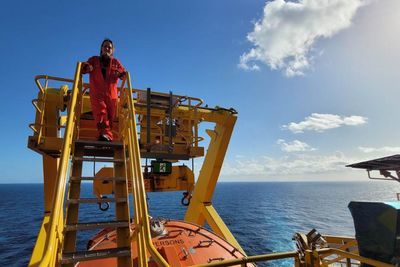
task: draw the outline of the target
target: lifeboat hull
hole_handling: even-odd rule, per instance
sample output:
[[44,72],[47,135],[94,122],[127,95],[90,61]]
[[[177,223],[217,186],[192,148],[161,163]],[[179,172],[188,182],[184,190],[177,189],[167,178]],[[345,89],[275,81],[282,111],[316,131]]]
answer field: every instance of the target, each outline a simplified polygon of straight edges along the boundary
[[[175,267],[211,263],[225,260],[242,258],[246,256],[222,238],[206,229],[197,225],[182,221],[174,220],[162,220],[160,221],[165,229],[162,233],[152,237],[153,244],[164,258],[170,265]],[[95,250],[116,248],[116,230],[112,228],[106,228],[94,236],[88,243],[89,250]],[[80,262],[76,265],[80,267],[101,266],[117,266],[117,258],[106,258],[88,261]],[[132,240],[131,253],[134,266],[137,266],[137,251],[136,240]],[[148,256],[148,266],[158,266],[149,253]],[[134,225],[131,225],[132,230],[134,231]],[[254,266],[249,263],[248,266]]]

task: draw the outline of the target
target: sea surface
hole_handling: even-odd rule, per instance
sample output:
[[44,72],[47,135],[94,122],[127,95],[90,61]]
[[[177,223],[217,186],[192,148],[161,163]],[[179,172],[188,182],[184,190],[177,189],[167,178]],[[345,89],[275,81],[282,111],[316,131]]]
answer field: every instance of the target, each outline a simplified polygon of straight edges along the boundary
[[[396,199],[396,192],[400,192],[400,184],[390,181],[368,181],[366,182],[275,182],[253,183],[218,183],[216,189],[213,200],[214,206],[248,255],[288,251],[295,249],[295,245],[292,240],[293,234],[297,232],[307,232],[314,228],[323,234],[354,236],[354,228],[351,216],[347,206],[351,200],[374,201],[391,201]],[[43,184],[0,184],[0,266],[27,266],[41,223],[43,212]],[[148,199],[150,214],[154,217],[183,219],[186,207],[180,204],[182,192],[165,192],[163,193],[148,193]],[[113,206],[106,212],[100,211],[96,205],[86,204],[80,211],[80,221],[94,221],[93,217],[112,219],[114,214]],[[96,231],[78,235],[78,248],[84,249],[88,240]],[[259,264],[259,266],[293,266],[293,261],[287,260]],[[91,184],[84,184],[81,196],[92,197],[92,189]]]

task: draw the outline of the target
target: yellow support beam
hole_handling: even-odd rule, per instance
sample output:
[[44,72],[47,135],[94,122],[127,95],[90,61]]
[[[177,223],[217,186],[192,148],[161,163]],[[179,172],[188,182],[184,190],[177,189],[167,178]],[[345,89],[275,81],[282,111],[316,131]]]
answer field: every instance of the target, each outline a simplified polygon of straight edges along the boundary
[[43,155],[43,166],[44,188],[44,209],[45,213],[50,213],[52,207],[54,194],[54,190],[56,186],[56,180],[58,167],[59,163],[59,159],[47,155]]
[[48,213],[44,215],[42,223],[37,239],[35,247],[34,247],[32,255],[30,260],[28,266],[38,266],[43,255],[45,251],[45,246],[47,235],[47,231],[48,225],[50,218],[50,214]]
[[213,230],[215,232],[226,239],[229,243],[235,247],[241,252],[245,255],[245,252],[228,228],[222,219],[214,208],[211,204],[207,204],[209,205],[205,205],[203,209],[205,218],[207,222]]
[[243,253],[245,253],[226,225],[211,204],[214,191],[221,169],[236,119],[236,117],[230,111],[220,111],[210,117],[216,120],[216,125],[214,130],[206,130],[211,139],[210,142],[209,147],[194,190],[192,199],[185,216],[185,221],[193,222],[200,225],[204,225],[205,221],[210,225],[211,229],[219,234],[239,250]]
[[200,216],[197,211],[197,206],[203,203],[208,203],[212,201],[212,198],[219,175],[230,139],[236,119],[237,117],[228,112],[224,112],[224,116],[217,122],[214,130],[207,130],[207,132],[211,138],[207,153],[204,160],[203,165],[200,171],[198,179],[196,183],[191,202],[186,213],[185,220],[202,225],[204,222],[204,216]]

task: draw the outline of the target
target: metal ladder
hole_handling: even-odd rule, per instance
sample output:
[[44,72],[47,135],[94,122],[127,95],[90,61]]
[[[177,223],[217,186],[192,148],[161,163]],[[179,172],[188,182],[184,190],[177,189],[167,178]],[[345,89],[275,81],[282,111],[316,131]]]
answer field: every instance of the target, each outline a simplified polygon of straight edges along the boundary
[[[64,230],[64,239],[61,262],[62,266],[73,266],[76,262],[115,257],[118,257],[118,266],[132,266],[131,252],[130,231],[129,225],[130,221],[127,186],[125,171],[125,161],[123,144],[116,142],[108,143],[110,142],[76,140],[73,145],[74,147],[69,182],[69,188],[66,209],[66,216]],[[111,227],[116,228],[117,234],[117,247],[112,249],[77,251],[76,247],[77,231],[81,231],[106,228]],[[79,222],[79,212],[80,204],[97,204],[100,202],[115,202],[115,221],[88,222]],[[112,182],[114,191],[114,198],[101,199],[95,198],[80,198],[81,181],[93,181],[96,179]],[[114,177],[87,177],[82,176],[82,170],[83,162],[109,162],[114,164]]]

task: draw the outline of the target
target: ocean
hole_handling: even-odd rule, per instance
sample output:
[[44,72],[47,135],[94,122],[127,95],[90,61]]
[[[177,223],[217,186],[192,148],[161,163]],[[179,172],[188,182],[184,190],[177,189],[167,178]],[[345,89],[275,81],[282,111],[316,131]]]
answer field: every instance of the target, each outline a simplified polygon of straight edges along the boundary
[[[400,191],[400,184],[390,181],[367,181],[363,182],[302,182],[218,183],[213,200],[214,206],[248,255],[295,250],[295,245],[292,240],[293,233],[302,232],[306,233],[315,228],[322,234],[354,236],[354,228],[351,216],[347,206],[351,200],[372,201],[391,201],[396,199],[396,193]],[[41,223],[43,212],[43,184],[1,184],[0,192],[0,266],[27,266]],[[150,214],[155,217],[183,219],[186,208],[180,204],[182,192],[164,192],[162,193],[148,193],[148,199]],[[100,218],[108,217],[111,221],[114,214],[113,206],[106,212],[100,211],[96,205],[82,206],[86,214]],[[78,247],[84,249],[88,239],[97,231],[78,234]],[[259,266],[294,266],[291,260],[261,263]],[[81,196],[92,197],[92,189],[91,184],[83,184]],[[87,217],[81,212],[80,221],[93,221],[93,217]]]

